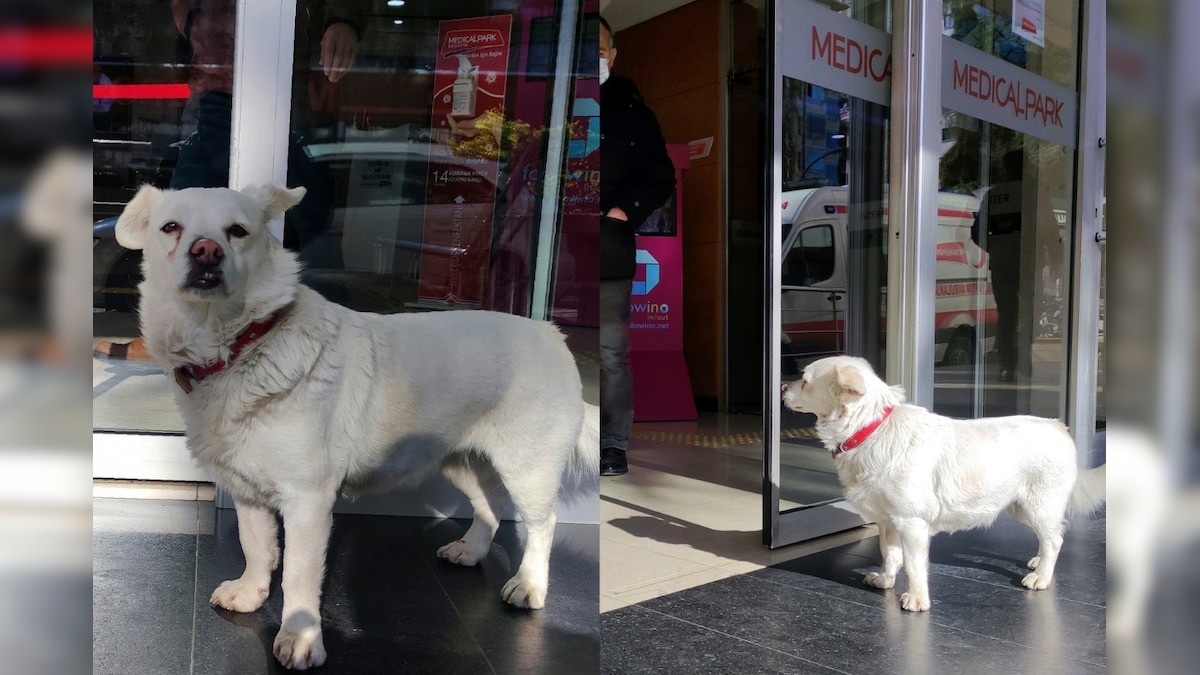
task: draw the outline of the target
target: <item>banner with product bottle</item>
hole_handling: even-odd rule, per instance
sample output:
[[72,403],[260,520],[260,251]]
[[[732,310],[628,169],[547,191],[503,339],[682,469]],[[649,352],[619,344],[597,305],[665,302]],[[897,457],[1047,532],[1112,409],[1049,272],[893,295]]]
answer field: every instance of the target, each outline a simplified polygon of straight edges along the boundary
[[441,21],[439,31],[431,125],[434,142],[430,149],[418,293],[419,304],[436,306],[477,307],[482,303],[490,255],[494,206],[510,47],[511,15]]

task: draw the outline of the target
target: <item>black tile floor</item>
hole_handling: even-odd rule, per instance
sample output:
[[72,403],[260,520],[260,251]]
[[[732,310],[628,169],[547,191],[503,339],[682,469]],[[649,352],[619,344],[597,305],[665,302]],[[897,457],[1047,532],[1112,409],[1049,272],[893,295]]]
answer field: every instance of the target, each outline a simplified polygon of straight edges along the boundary
[[1020,586],[1026,561],[1036,553],[1036,539],[1028,529],[1004,515],[991,529],[938,535],[931,546],[931,612],[916,614],[901,611],[898,601],[906,580],[902,572],[894,590],[883,591],[865,586],[860,579],[879,565],[877,536],[751,573],[671,594],[601,615],[601,672],[778,673],[1106,673],[1105,608],[1105,521],[1102,513],[1092,518],[1075,520],[1067,533],[1052,588],[1035,593]]
[[[550,591],[545,610],[531,611],[512,609],[500,600],[500,589],[518,566],[522,549],[514,523],[503,523],[490,554],[479,567],[463,568],[436,559],[435,549],[465,532],[468,520],[340,515],[335,517],[322,604],[324,643],[329,655],[321,673],[589,673],[598,670],[598,525],[558,524],[551,556]],[[279,626],[283,602],[278,571],[267,603],[255,613],[241,614],[213,608],[207,602],[212,590],[223,580],[240,576],[243,564],[234,513],[206,503],[94,499],[93,570],[93,672],[98,673],[285,673],[272,656],[272,643]]]

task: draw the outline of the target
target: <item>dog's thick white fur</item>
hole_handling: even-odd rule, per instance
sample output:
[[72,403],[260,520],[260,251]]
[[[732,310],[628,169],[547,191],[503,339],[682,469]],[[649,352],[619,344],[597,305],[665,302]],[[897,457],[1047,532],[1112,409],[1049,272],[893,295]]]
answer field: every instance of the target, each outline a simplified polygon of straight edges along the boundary
[[[502,589],[502,599],[518,607],[541,608],[545,601],[557,495],[566,477],[588,488],[598,483],[599,410],[584,402],[578,369],[561,333],[551,324],[489,311],[382,315],[353,312],[298,284],[299,262],[268,232],[267,223],[301,200],[305,191],[267,186],[242,192],[226,189],[164,190],[141,188],[120,217],[115,231],[122,246],[145,250],[140,319],[148,350],[168,373],[179,367],[225,360],[227,367],[200,380],[185,379],[175,389],[192,453],[234,497],[246,567],[242,577],[222,583],[212,594],[211,603],[238,612],[256,611],[266,599],[272,572],[279,564],[276,512],[284,523],[282,626],[274,642],[274,654],[286,667],[302,669],[324,663],[319,602],[333,503],[339,494],[352,495],[368,488],[418,482],[439,470],[471,500],[475,518],[463,537],[439,549],[438,557],[462,565],[475,565],[487,555],[504,506],[511,498],[527,527],[526,547],[519,569]],[[282,310],[277,323],[231,361],[229,348],[247,327]]]
[[1075,443],[1060,421],[1027,416],[954,420],[906,403],[902,388],[886,385],[863,358],[839,356],[818,360],[807,367],[800,380],[783,385],[783,402],[790,409],[817,415],[816,431],[825,446],[832,451],[893,409],[887,419],[859,445],[834,457],[846,500],[878,526],[883,568],[866,576],[864,583],[882,589],[891,588],[902,563],[908,578],[908,590],[900,596],[903,610],[924,611],[931,607],[928,586],[928,550],[932,534],[988,526],[1005,509],[1035,532],[1040,546],[1022,582],[1029,589],[1046,589],[1051,582],[1062,542],[1065,513],[1087,513],[1098,507],[1105,499],[1105,467],[1080,472],[1076,464]]

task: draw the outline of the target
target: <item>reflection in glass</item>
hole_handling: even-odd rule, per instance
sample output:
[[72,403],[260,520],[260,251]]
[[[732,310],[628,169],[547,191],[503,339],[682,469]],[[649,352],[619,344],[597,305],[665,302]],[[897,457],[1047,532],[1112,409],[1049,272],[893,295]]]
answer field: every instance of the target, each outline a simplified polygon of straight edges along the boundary
[[1076,89],[1078,84],[1079,20],[1079,0],[1044,2],[1022,2],[1018,0],[943,0],[943,33],[953,39],[981,50],[1066,87]]
[[1027,414],[1055,417],[1062,416],[1067,362],[1065,335],[1070,287],[1066,276],[1074,153],[1063,147],[957,113],[943,111],[943,152],[940,162],[939,226],[942,222],[942,205],[949,199],[959,199],[964,220],[958,236],[965,253],[965,263],[987,273],[966,283],[958,274],[943,274],[945,266],[961,266],[939,238],[936,331],[946,345],[935,373],[934,410],[954,417],[970,417]]
[[141,252],[121,248],[114,236],[115,219],[143,183],[160,187],[227,186],[230,163],[230,120],[233,91],[233,54],[238,20],[234,0],[159,2],[148,0],[125,0],[97,4],[94,9],[94,84],[150,86],[139,95],[93,100],[93,213],[94,217],[93,274],[94,336],[98,357],[93,362],[93,423],[97,429],[183,432],[183,423],[173,403],[170,381],[151,363],[139,336],[136,287],[141,280]]
[[[483,308],[528,315],[536,274],[554,274],[551,314],[558,322],[595,325],[595,262],[586,253],[599,228],[595,212],[598,166],[593,129],[598,115],[595,79],[576,79],[560,230],[552,270],[535,270],[540,228],[556,225],[541,222],[545,163],[550,156],[551,98],[555,84],[557,26],[554,3],[524,3],[488,11],[486,3],[470,7],[442,7],[435,13],[409,6],[387,11],[403,18],[403,23],[370,20],[354,67],[341,82],[329,82],[313,52],[302,61],[301,44],[312,39],[297,26],[295,91],[302,94],[313,125],[301,135],[289,162],[312,167],[298,181],[320,194],[329,227],[296,228],[292,243],[312,261],[306,266],[306,282],[354,309],[388,312],[457,308]],[[594,69],[595,58],[585,61],[585,50],[595,51],[595,18],[585,22],[575,59],[576,67]]]
[[[784,78],[782,231],[781,290],[782,377],[785,382],[796,379],[808,363],[825,356],[847,353],[866,357],[883,373],[883,315],[886,279],[885,188],[887,125],[886,108],[815,85]],[[781,464],[780,510],[813,505],[842,497],[832,458],[816,438],[813,416],[781,410],[780,460]]]

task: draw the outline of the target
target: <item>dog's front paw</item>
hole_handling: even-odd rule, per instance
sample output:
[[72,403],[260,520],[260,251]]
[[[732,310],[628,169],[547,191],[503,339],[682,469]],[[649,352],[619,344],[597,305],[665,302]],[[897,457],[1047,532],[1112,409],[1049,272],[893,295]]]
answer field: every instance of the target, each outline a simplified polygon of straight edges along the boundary
[[888,576],[878,572],[871,572],[864,577],[863,582],[867,585],[881,589],[888,589],[893,587],[895,583],[895,576]]
[[210,597],[210,604],[229,610],[245,613],[252,612],[262,606],[269,593],[268,583],[259,584],[242,578],[235,580],[227,580],[220,584]]
[[301,670],[322,665],[326,659],[326,653],[323,644],[321,630],[318,626],[303,628],[298,633],[282,628],[275,638],[273,651],[276,658],[283,666],[290,669]]
[[544,607],[545,599],[547,592],[547,585],[534,583],[524,579],[519,574],[507,582],[502,589],[502,597],[504,601],[517,607],[533,609],[540,609]]
[[1041,561],[1041,556],[1036,556],[1029,560],[1027,564],[1027,568],[1032,570],[1037,568]]
[[1027,588],[1034,590],[1044,590],[1051,584],[1051,577],[1045,575],[1038,572],[1031,572],[1024,577],[1022,581],[1022,585]]
[[902,594],[901,599],[901,605],[904,610],[916,612],[929,611],[931,604],[928,597],[921,597],[907,592]]
[[473,549],[466,541],[460,539],[443,546],[437,550],[437,556],[442,559],[452,563],[464,566],[475,566],[487,555],[488,551],[486,548],[481,551]]

